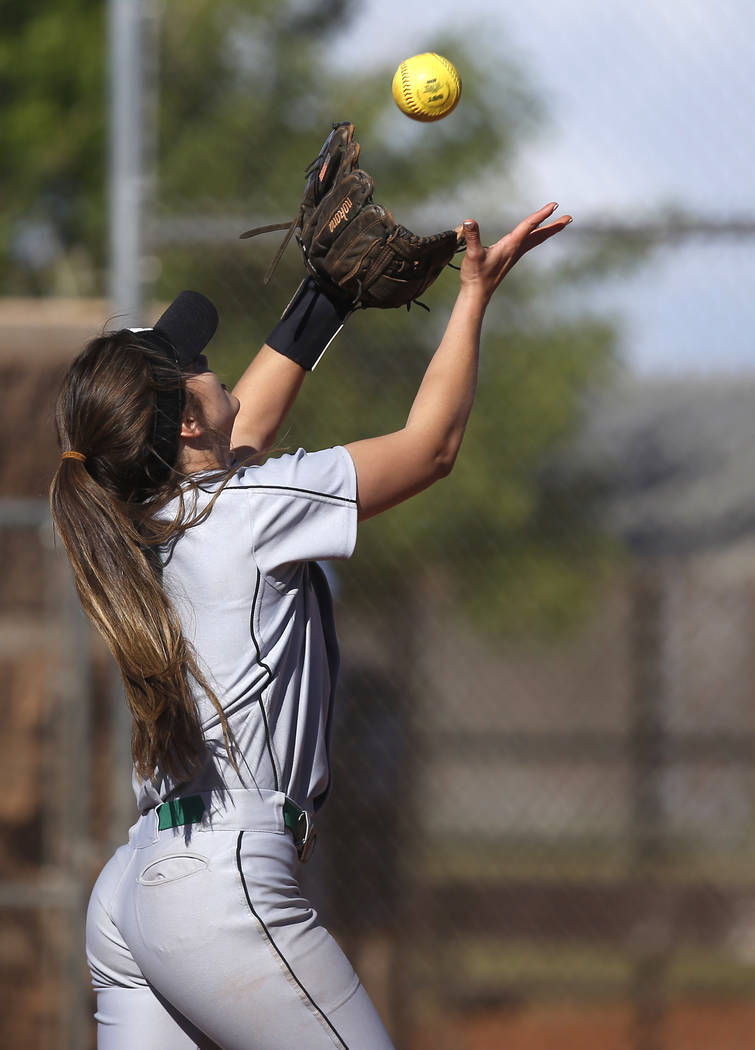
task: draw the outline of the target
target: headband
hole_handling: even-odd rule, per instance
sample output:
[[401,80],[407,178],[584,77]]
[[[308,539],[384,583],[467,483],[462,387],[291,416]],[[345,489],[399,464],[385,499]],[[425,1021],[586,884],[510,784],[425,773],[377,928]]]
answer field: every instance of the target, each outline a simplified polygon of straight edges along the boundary
[[175,388],[167,388],[163,385],[156,388],[152,435],[153,460],[148,470],[155,481],[159,481],[175,464],[178,453],[180,427],[185,401],[185,394],[182,373],[188,371],[204,350],[214,335],[218,324],[217,310],[209,299],[197,292],[184,290],[166,310],[152,328],[132,328],[128,330],[137,336],[140,344],[158,352],[174,365],[177,371]]

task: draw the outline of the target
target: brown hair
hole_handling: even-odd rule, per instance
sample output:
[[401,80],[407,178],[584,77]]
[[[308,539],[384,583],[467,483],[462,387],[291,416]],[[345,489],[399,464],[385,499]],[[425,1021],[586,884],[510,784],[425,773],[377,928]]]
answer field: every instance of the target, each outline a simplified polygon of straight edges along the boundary
[[[187,401],[184,377],[167,356],[147,346],[126,329],[94,339],[73,362],[64,379],[57,402],[56,421],[61,450],[81,452],[86,459],[62,458],[50,488],[52,518],[72,565],[76,587],[84,609],[114,655],[121,672],[132,717],[132,755],[137,775],[143,780],[153,777],[157,768],[176,781],[188,778],[206,759],[206,748],[192,689],[195,681],[207,694],[219,714],[229,755],[233,763],[226,720],[219,702],[200,671],[174,609],[163,588],[157,546],[197,523],[198,518],[187,518],[181,488],[184,477],[160,455],[161,442],[156,437],[160,405],[178,397],[182,407]],[[177,515],[170,521],[158,512],[179,495]],[[189,398],[189,408],[195,415],[200,407]]]

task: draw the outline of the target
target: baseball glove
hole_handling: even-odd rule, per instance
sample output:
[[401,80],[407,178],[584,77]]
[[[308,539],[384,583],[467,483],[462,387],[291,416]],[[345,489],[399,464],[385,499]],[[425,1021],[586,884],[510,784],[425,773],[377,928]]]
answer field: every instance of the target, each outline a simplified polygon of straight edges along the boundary
[[373,201],[374,179],[358,165],[360,146],[354,139],[354,124],[342,122],[334,125],[319,154],[306,171],[305,191],[296,217],[289,223],[278,223],[253,229],[241,234],[244,238],[275,230],[287,230],[286,235],[264,279],[267,284],[291,237],[295,232],[306,268],[324,293],[349,304],[352,309],[360,307],[394,308],[411,305],[435,280],[457,251],[466,246],[463,239],[454,229],[430,236],[417,236],[396,222],[389,210]]

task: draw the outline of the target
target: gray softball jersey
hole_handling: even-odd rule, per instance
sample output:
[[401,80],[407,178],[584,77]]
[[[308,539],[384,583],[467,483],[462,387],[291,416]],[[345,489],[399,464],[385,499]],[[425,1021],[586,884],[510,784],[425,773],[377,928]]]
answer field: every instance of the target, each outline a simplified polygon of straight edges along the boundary
[[[194,691],[210,755],[202,770],[190,782],[178,785],[159,774],[150,782],[134,785],[141,813],[172,796],[234,788],[266,788],[284,792],[310,812],[318,808],[329,787],[329,732],[337,659],[329,591],[317,559],[344,559],[353,553],[357,530],[356,469],[346,449],[338,447],[314,453],[299,450],[256,466],[240,468],[223,488],[205,521],[187,530],[164,553],[163,584],[178,613],[186,637],[194,648],[200,667],[221,703],[237,748],[238,775],[227,759],[219,717],[207,696],[198,688]],[[204,509],[222,484],[210,477],[200,488],[196,510]]]

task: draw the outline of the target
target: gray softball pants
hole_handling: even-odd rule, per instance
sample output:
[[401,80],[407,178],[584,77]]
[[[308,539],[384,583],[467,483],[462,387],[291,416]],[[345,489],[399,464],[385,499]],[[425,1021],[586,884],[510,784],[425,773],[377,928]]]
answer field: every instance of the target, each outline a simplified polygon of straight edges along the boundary
[[296,878],[298,860],[293,838],[283,825],[282,793],[230,792],[223,809],[214,811],[203,823],[159,831],[154,811],[141,817],[130,831],[129,843],[118,850],[104,868],[93,889],[87,917],[87,957],[97,997],[98,1050],[344,1050],[392,1050],[392,1044],[370,1000],[349,963],[300,892]]

